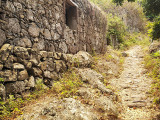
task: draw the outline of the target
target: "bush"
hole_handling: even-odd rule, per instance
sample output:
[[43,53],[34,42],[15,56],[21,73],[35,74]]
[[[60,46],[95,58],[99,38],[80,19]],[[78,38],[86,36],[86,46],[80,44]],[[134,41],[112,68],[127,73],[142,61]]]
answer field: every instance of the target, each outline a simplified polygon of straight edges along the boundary
[[160,53],[158,52],[154,53],[150,55],[147,55],[144,60],[145,66],[146,70],[147,68],[148,74],[148,75],[154,79],[153,83],[152,84],[151,91],[150,91],[154,97],[155,98],[153,102],[153,103],[158,104],[160,104]]
[[[110,41],[116,41],[116,42],[121,43],[123,42],[123,36],[124,36],[126,32],[126,28],[123,22],[119,17],[115,16],[111,15],[113,14],[109,14],[107,15],[108,21],[108,28],[107,39]],[[111,42],[109,43],[113,44]],[[117,41],[115,40],[117,39]]]
[[155,40],[156,40],[160,38],[160,16],[158,16],[155,20],[155,22],[153,24],[153,29],[151,33],[152,39]]
[[143,4],[144,10],[146,14],[147,17],[151,20],[153,20],[156,16],[160,14],[160,0],[143,0]]
[[79,87],[82,83],[81,79],[80,79],[79,75],[78,75],[74,72],[71,70],[63,74],[63,76],[60,80],[60,81],[53,84],[53,86],[52,90],[59,94],[61,98],[66,97],[64,98],[72,97],[77,91]]
[[10,94],[9,99],[6,100],[8,101],[3,102],[5,101],[0,101],[0,110],[1,108],[0,115],[0,119],[8,119],[6,118],[12,116],[10,115],[14,116],[22,114],[22,110],[21,112],[20,108],[24,102],[22,99],[22,98],[15,99],[13,95],[11,95]]

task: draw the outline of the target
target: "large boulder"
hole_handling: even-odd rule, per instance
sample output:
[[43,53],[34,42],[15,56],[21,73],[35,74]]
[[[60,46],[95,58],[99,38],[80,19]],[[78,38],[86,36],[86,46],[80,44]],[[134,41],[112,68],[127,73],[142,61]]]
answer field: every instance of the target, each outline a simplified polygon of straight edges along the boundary
[[90,66],[93,61],[93,60],[92,56],[88,53],[83,51],[80,51],[72,57],[71,62],[72,63],[77,67],[82,67],[80,66],[85,67],[86,67]]
[[152,43],[151,44],[149,47],[149,51],[150,53],[154,53],[160,50],[160,42],[156,41],[155,41]]
[[78,69],[78,72],[81,77],[83,82],[91,84],[94,88],[98,88],[100,90],[104,93],[113,94],[112,90],[105,88],[107,87],[103,84],[104,80],[104,77],[100,74],[95,71],[88,68],[84,68],[86,69]]
[[98,111],[104,112],[109,116],[113,116],[117,117],[119,112],[118,113],[118,109],[117,108],[111,100],[105,96],[102,96],[100,97],[94,101],[95,106]]

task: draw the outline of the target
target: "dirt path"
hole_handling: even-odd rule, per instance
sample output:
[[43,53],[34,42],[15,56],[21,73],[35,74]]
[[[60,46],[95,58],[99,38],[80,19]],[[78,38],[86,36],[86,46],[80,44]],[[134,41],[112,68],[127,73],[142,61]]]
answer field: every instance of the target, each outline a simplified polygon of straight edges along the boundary
[[147,96],[149,95],[148,92],[150,88],[151,84],[151,81],[144,73],[145,70],[142,63],[143,59],[143,54],[140,46],[136,46],[131,49],[125,52],[128,54],[128,57],[126,57],[124,65],[124,70],[121,75],[120,78],[113,80],[111,82],[112,85],[115,86],[122,101],[122,105],[124,106],[124,110],[122,110],[122,116],[121,114],[122,119],[127,120],[151,120],[152,114],[151,110],[147,108],[149,108],[152,102],[150,98]]

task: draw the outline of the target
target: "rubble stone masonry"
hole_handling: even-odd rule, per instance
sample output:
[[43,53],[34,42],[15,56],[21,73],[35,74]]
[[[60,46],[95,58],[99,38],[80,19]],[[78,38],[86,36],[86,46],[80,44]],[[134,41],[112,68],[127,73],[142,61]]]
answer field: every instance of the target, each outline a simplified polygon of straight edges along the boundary
[[22,0],[0,0],[0,63],[0,78],[4,79],[3,85],[2,83],[0,91],[1,96],[4,96],[4,92],[8,94],[13,93],[13,94],[20,93],[25,90],[34,87],[34,84],[36,77],[42,77],[44,81],[48,85],[47,81],[56,80],[59,78],[59,73],[64,71],[68,68],[66,60],[64,56],[68,54],[75,54],[80,51],[92,52],[93,51],[100,53],[104,52],[106,47],[106,26],[107,22],[105,17],[99,8],[93,5],[87,0]]

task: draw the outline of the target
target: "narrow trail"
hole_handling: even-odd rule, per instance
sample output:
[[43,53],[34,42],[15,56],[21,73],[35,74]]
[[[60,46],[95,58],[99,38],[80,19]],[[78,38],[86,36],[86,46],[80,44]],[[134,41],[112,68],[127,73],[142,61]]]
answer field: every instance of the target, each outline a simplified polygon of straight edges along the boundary
[[128,54],[128,58],[127,56],[124,63],[124,69],[121,75],[120,74],[120,78],[112,80],[111,83],[114,87],[115,86],[122,101],[122,105],[124,108],[124,110],[122,110],[121,118],[125,120],[151,120],[152,116],[151,108],[150,110],[149,108],[152,103],[152,101],[150,97],[147,96],[149,96],[148,92],[150,88],[152,80],[148,78],[147,77],[144,73],[145,70],[143,64],[142,65],[143,57],[143,53],[140,46],[136,46],[125,52]]

